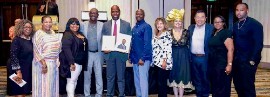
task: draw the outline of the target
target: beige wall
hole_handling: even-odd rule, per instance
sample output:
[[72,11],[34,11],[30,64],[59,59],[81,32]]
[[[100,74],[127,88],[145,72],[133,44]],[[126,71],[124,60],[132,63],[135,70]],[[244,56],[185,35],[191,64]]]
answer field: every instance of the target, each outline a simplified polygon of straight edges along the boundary
[[[248,15],[251,17],[255,18],[257,20],[261,23],[262,23],[264,32],[264,45],[270,45],[270,25],[269,27],[270,23],[270,10],[269,12],[270,6],[269,7],[270,3],[270,0],[243,0],[243,2],[247,3],[249,6],[249,11]],[[264,48],[262,52],[262,58],[261,62],[270,62],[270,48]]]

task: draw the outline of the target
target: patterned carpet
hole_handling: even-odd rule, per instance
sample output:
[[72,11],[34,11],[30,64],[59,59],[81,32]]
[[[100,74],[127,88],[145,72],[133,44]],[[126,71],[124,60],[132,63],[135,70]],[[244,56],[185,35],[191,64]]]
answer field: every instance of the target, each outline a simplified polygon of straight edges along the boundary
[[[270,97],[270,69],[266,69],[258,68],[256,76],[256,80],[255,85],[256,87],[257,97]],[[5,97],[6,91],[6,82],[7,78],[6,67],[4,66],[0,66],[0,97]],[[237,97],[236,91],[235,90],[233,84],[232,85],[231,97]],[[196,97],[195,94],[188,94],[190,95],[186,95],[183,97]],[[157,95],[153,94],[154,95],[149,95],[149,97],[157,97]],[[173,97],[173,95],[168,95],[168,97]],[[83,96],[79,96],[77,97],[81,97]]]

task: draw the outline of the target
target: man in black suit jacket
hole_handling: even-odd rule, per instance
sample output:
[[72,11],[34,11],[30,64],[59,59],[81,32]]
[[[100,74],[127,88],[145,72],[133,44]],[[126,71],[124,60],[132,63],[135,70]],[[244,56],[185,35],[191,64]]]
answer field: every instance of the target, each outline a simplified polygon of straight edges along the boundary
[[256,20],[250,17],[248,17],[248,5],[245,3],[241,3],[237,5],[235,14],[239,21],[234,24],[233,29],[233,35],[235,47],[235,51],[234,49],[235,54],[232,71],[233,75],[233,79],[236,91],[237,91],[238,95],[238,97],[256,97],[255,85],[254,84],[255,80],[255,76],[258,64],[260,63],[261,57],[261,53],[263,46],[263,27],[261,23],[260,23]]
[[[104,51],[104,58],[106,62],[107,68],[106,67],[107,72],[106,76],[107,80],[107,97],[113,97],[114,95],[114,89],[115,77],[117,74],[117,81],[119,92],[119,97],[124,97],[125,85],[125,74],[126,62],[128,58],[128,54],[115,51]],[[127,22],[119,18],[120,16],[120,10],[118,6],[117,5],[113,5],[111,8],[111,12],[112,20],[110,20],[103,25],[102,32],[103,35],[111,36],[115,36],[117,39],[117,35],[122,34],[131,35],[131,30],[130,23]]]

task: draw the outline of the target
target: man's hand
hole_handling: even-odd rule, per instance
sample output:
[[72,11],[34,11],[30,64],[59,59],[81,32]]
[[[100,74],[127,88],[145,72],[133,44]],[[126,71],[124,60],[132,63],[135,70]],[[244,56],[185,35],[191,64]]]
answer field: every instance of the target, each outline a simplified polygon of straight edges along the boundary
[[110,50],[105,50],[104,53],[107,54],[111,52]]
[[144,61],[140,59],[138,63],[138,65],[143,66],[144,65]]

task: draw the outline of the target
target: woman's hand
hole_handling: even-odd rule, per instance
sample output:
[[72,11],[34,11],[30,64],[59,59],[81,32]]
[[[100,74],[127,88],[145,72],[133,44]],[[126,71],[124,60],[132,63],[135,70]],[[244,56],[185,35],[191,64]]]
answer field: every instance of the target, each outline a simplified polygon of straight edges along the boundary
[[73,71],[75,71],[76,67],[74,64],[71,64],[70,66],[70,70]]
[[232,65],[230,65],[228,64],[225,69],[225,72],[228,76],[230,74],[232,69]]
[[166,70],[164,69],[166,69],[166,65],[167,65],[166,59],[164,59],[162,63],[162,69]]
[[42,65],[42,74],[46,74],[47,72],[47,65],[45,64],[46,65]]
[[41,70],[42,74],[46,74],[47,72],[47,65],[44,59],[43,59],[41,60],[40,61],[41,65],[42,63],[42,72]]
[[16,72],[17,76],[13,77],[13,81],[14,80],[18,83],[22,83],[22,75],[21,70],[17,70]]

